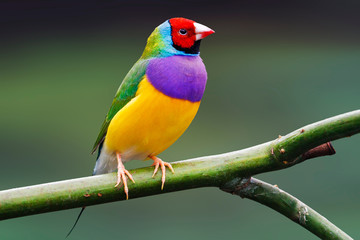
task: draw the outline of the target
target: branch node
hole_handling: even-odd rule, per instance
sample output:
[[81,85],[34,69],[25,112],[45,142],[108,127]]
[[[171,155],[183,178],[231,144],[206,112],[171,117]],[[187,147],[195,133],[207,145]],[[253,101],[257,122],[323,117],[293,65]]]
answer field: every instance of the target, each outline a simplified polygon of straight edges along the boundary
[[299,213],[299,223],[302,225],[306,225],[307,217],[309,214],[307,206],[303,205],[299,208],[298,215]]
[[236,178],[228,182],[219,188],[221,189],[221,190],[232,194],[233,195],[237,195],[242,198],[246,197],[241,193],[245,192],[247,192],[243,190],[248,187],[250,185],[251,181],[251,177],[247,178]]

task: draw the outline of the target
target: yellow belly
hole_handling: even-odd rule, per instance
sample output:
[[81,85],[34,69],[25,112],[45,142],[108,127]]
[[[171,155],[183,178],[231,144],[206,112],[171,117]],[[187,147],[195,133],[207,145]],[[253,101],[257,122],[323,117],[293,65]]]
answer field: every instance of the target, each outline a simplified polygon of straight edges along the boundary
[[104,144],[108,150],[120,153],[125,160],[137,159],[142,160],[148,157],[157,155],[166,149],[176,141],[184,132],[188,127],[195,116],[199,108],[200,102],[191,102],[186,100],[176,99],[167,96],[155,89],[145,77],[140,83],[136,96],[116,114],[110,123]]

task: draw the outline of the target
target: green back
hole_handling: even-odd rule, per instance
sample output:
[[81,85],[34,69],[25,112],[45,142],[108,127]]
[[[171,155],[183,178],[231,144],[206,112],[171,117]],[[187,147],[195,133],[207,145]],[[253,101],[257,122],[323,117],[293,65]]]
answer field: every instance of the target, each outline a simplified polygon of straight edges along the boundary
[[134,65],[125,77],[118,90],[116,93],[109,111],[108,112],[102,125],[100,132],[92,149],[93,154],[104,139],[106,135],[108,127],[110,122],[117,112],[125,106],[131,99],[135,97],[139,84],[145,74],[146,70],[149,60],[141,58]]

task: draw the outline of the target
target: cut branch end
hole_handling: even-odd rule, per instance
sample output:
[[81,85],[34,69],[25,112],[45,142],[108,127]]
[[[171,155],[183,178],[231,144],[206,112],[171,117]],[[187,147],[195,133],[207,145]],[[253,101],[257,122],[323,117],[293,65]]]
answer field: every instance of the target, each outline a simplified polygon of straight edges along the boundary
[[334,155],[336,152],[334,148],[331,143],[332,142],[328,142],[321,145],[310,150],[303,154],[303,156],[304,160],[305,160],[318,157],[330,155]]

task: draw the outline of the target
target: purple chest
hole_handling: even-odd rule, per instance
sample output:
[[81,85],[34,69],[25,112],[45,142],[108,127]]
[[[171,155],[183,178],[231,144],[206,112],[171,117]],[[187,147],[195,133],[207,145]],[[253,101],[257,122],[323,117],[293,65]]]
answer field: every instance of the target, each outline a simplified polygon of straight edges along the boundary
[[203,95],[205,89],[207,78],[206,70],[201,58],[198,56],[171,56],[171,57],[151,59],[147,68],[146,73],[148,79],[155,88],[168,96],[175,98],[187,100],[194,102],[200,101]]

